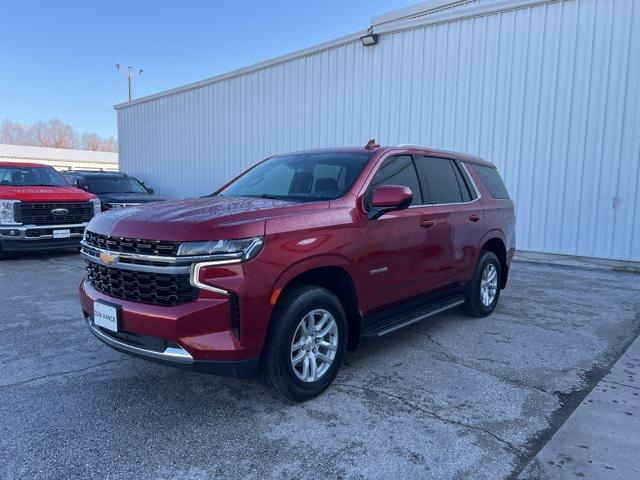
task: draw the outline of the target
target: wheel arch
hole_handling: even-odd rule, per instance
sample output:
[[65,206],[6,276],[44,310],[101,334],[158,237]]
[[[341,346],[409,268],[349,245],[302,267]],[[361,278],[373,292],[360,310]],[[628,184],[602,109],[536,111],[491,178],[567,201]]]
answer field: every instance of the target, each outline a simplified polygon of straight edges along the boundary
[[312,265],[295,265],[289,268],[287,274],[280,278],[273,290],[277,295],[277,301],[281,298],[283,292],[295,285],[313,285],[325,288],[335,294],[341,302],[347,315],[348,333],[348,339],[347,348],[354,351],[359,345],[361,329],[361,316],[359,310],[357,289],[352,275],[346,265],[335,261],[316,262]]
[[509,267],[507,260],[507,253],[504,238],[499,231],[493,231],[484,240],[480,251],[489,251],[493,253],[497,256],[500,263],[501,271],[501,288],[505,288],[508,279]]

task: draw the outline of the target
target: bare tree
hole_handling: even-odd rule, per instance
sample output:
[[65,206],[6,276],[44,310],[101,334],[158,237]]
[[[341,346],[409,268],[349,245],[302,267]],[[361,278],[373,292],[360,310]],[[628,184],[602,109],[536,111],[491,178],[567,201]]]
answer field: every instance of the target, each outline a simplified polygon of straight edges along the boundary
[[102,139],[101,146],[100,150],[110,152],[117,152],[118,150],[118,144],[116,140],[113,136],[112,136]]
[[8,119],[5,119],[0,126],[0,143],[11,144],[19,144],[28,145],[31,143],[28,128],[16,122],[14,122]]
[[104,138],[95,133],[86,133],[79,135],[76,129],[70,125],[57,118],[53,118],[46,122],[40,121],[35,122],[31,125],[24,125],[5,119],[0,125],[0,143],[60,148],[82,148],[87,150],[117,152],[118,148],[117,142],[112,136]]
[[38,121],[31,125],[32,126],[27,127],[30,133],[29,137],[31,142],[30,145],[36,146],[49,147],[54,147],[51,130],[48,124],[42,121]]
[[82,149],[95,151],[102,150],[102,139],[95,133],[84,133],[81,138],[81,147]]
[[59,119],[54,118],[49,120],[48,124],[51,134],[52,146],[56,148],[77,148],[78,144],[78,132],[70,125],[65,123]]

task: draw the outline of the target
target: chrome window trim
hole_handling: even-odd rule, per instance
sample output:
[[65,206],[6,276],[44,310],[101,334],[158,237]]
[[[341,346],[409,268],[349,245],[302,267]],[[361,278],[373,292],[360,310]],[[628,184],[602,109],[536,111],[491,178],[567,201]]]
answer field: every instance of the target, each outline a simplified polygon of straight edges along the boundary
[[101,332],[95,325],[92,319],[88,317],[87,325],[92,334],[100,340],[110,346],[118,349],[148,357],[165,360],[177,363],[186,364],[191,364],[194,362],[193,357],[187,351],[180,347],[168,347],[162,352],[158,352],[134,346],[122,341],[113,338]]
[[195,263],[191,265],[190,282],[192,286],[202,289],[229,296],[229,291],[203,283],[199,281],[199,275],[202,268],[213,266],[233,264],[241,263],[242,259],[238,258],[234,259]]
[[[469,171],[465,161],[454,158],[438,157],[433,155],[434,158],[441,158],[459,163],[462,167],[473,188],[476,195],[476,198],[467,202],[443,203],[431,203],[414,205],[410,205],[408,209],[420,208],[438,206],[470,205],[480,200],[482,196],[474,180]],[[413,157],[419,155],[427,157],[429,156],[423,153],[417,154],[392,152],[387,156],[385,156],[374,171],[372,171],[365,186],[359,191],[365,192],[370,188],[372,180],[383,162],[390,158],[406,155]],[[416,171],[420,183],[420,173]],[[385,217],[381,217],[382,220]]]

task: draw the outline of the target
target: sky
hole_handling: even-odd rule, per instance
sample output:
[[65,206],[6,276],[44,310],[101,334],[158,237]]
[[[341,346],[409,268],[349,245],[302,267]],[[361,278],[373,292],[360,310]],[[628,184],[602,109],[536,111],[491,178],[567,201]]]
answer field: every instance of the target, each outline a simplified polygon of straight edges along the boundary
[[[70,1],[0,0],[2,31],[0,43],[0,120],[5,118],[25,124],[57,117],[77,128],[81,132],[95,132],[103,136],[116,135],[116,116],[113,105],[127,100],[126,65],[144,69],[142,76],[134,78],[134,99],[203,79],[368,28],[370,17],[412,4],[417,0],[329,0],[315,1],[291,0],[165,1],[137,0]],[[118,75],[114,67],[117,62],[124,67]]]

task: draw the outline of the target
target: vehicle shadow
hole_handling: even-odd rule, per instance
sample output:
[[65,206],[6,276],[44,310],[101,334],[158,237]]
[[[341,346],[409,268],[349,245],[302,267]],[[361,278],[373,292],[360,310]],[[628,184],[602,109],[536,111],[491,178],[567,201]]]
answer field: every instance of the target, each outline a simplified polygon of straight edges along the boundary
[[79,248],[70,248],[70,249],[47,251],[21,252],[8,252],[7,258],[2,261],[0,265],[20,261],[31,261],[57,259],[68,259],[72,257],[79,257]]

